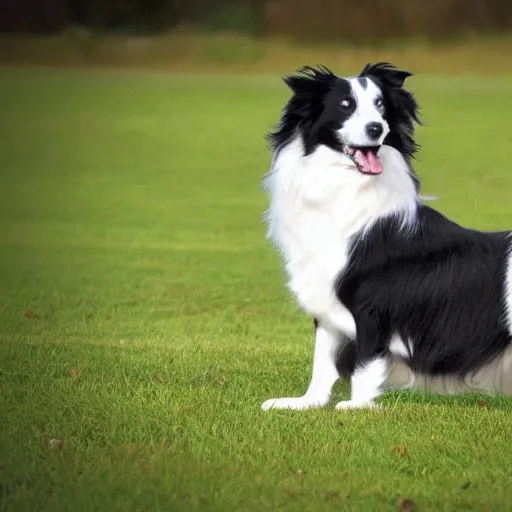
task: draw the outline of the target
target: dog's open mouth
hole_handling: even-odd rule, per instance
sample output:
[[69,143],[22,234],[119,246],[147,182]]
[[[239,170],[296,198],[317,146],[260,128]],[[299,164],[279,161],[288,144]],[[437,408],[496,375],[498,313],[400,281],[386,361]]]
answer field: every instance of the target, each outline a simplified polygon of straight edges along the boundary
[[382,165],[377,155],[377,154],[381,146],[353,146],[343,145],[342,151],[353,160],[360,172],[364,174],[377,175],[382,173]]

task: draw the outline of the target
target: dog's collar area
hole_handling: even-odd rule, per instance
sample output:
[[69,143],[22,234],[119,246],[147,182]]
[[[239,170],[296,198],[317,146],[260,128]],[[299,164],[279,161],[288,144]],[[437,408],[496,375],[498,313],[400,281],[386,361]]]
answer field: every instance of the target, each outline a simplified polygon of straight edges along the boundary
[[351,146],[344,144],[342,147],[342,152],[346,155],[350,157],[355,164],[357,168],[361,173],[371,175],[377,175],[382,173],[382,165],[377,155],[381,146]]

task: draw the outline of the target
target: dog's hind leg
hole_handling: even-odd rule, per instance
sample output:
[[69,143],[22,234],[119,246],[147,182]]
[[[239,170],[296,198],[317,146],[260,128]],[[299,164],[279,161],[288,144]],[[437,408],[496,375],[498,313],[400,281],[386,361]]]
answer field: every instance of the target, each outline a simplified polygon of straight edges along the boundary
[[321,324],[315,321],[316,329],[316,339],[315,344],[312,376],[309,387],[304,395],[300,397],[275,398],[265,401],[262,405],[262,410],[275,409],[285,409],[302,410],[326,406],[330,400],[332,387],[338,379],[340,375],[338,370],[340,349],[342,349],[349,341],[336,331],[326,328]]
[[378,405],[373,401],[384,392],[388,376],[390,364],[390,358],[386,349],[386,337],[374,316],[368,313],[359,315],[356,320],[357,328],[357,339],[355,345],[355,356],[354,367],[351,378],[351,399],[347,401],[341,401],[335,407],[339,410],[365,408],[373,408]]

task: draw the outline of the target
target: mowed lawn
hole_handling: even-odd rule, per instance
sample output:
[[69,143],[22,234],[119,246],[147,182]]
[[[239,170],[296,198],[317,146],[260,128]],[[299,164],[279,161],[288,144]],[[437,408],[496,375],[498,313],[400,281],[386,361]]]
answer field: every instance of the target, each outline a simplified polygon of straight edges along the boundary
[[[312,321],[300,312],[286,291],[280,261],[267,240],[261,220],[266,203],[259,184],[271,160],[262,137],[275,121],[289,94],[277,76],[226,76],[149,74],[3,68],[0,77],[0,509],[22,511],[211,511],[338,510],[501,511],[512,510],[512,399],[475,395],[440,397],[396,392],[383,397],[384,411],[260,411],[260,405],[268,397],[303,394],[310,376],[313,344]],[[512,78],[420,76],[409,80],[422,107],[425,124],[418,136],[423,147],[416,167],[423,180],[423,193],[441,196],[435,206],[458,221],[480,229],[512,228],[512,175],[510,167]],[[339,384],[334,401],[347,397],[348,386]]]

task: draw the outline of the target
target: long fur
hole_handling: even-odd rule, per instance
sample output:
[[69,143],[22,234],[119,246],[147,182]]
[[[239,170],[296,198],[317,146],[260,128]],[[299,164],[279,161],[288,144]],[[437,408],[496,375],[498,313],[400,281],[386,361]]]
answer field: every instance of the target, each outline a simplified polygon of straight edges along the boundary
[[[337,404],[340,409],[372,405],[374,400],[399,375],[400,386],[454,393],[470,389],[512,393],[512,261],[510,232],[484,233],[461,227],[419,201],[419,180],[411,166],[418,147],[414,139],[414,126],[420,122],[416,100],[402,85],[411,74],[386,63],[367,65],[357,78],[341,79],[328,69],[306,67],[284,80],[294,93],[283,111],[279,125],[268,137],[273,156],[271,169],[264,182],[271,199],[267,214],[268,234],[283,256],[289,287],[303,309],[315,318],[317,341],[314,366],[312,384],[303,397],[267,400],[262,408],[285,407],[300,409],[326,404],[336,377],[348,373],[352,379],[352,400]],[[353,160],[344,153],[346,138],[352,136],[348,128],[367,120],[381,123],[387,130],[377,152],[383,173],[374,176],[359,172]],[[380,93],[384,103],[381,118],[373,107]],[[322,381],[322,371],[331,376]]]

